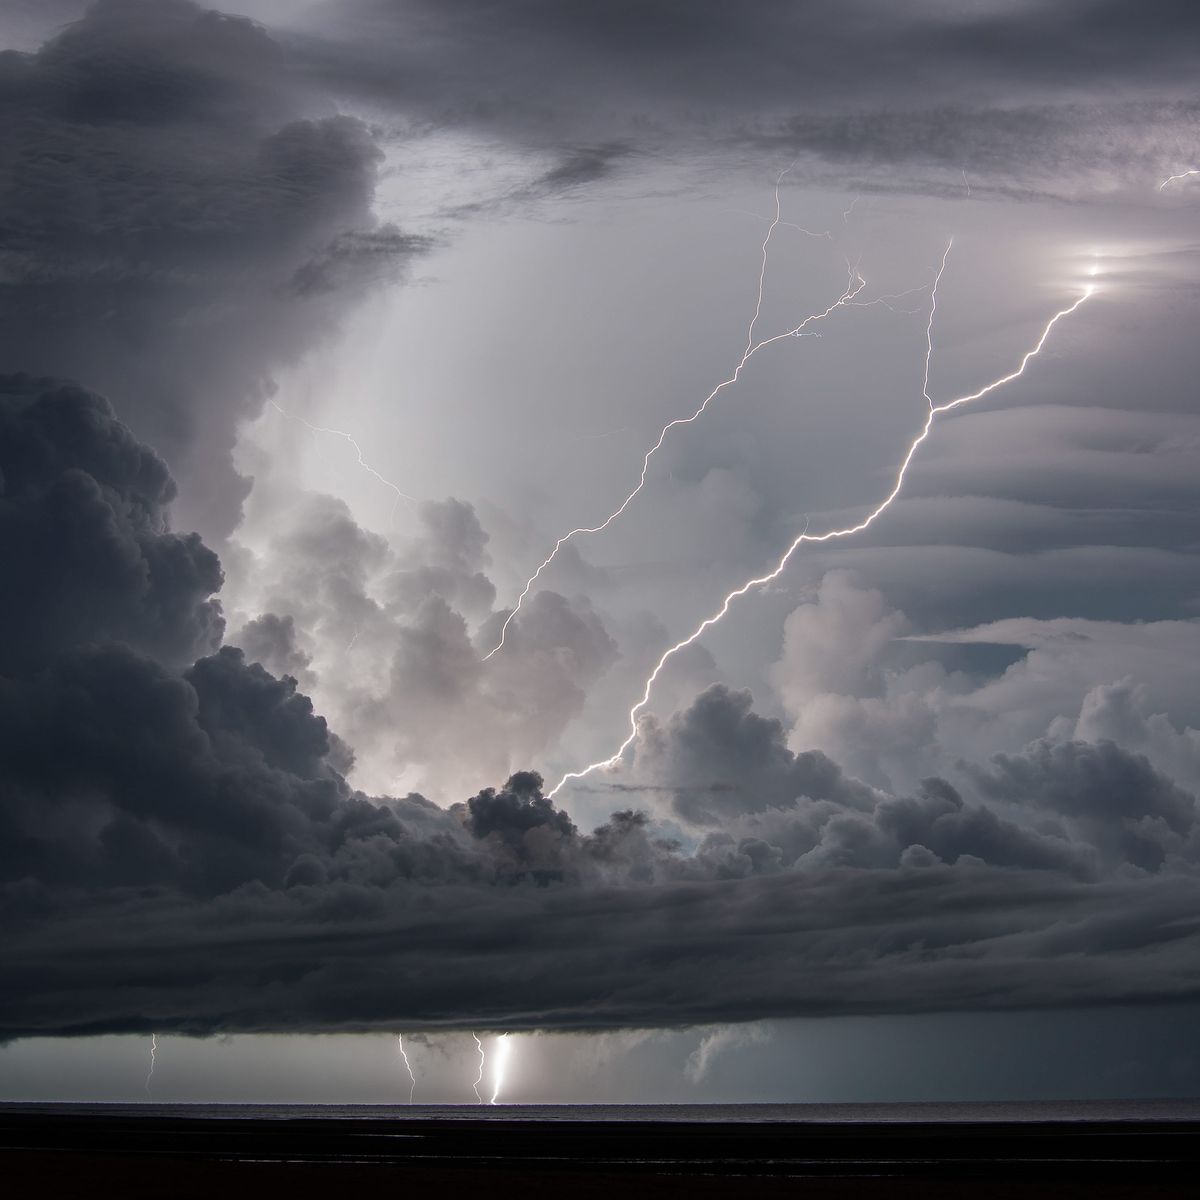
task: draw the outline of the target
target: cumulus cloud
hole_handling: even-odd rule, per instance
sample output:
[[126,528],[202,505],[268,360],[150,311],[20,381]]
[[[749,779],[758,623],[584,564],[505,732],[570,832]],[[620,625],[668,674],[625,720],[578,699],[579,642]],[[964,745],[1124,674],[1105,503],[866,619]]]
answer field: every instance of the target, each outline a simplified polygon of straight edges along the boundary
[[173,534],[168,525],[168,508],[176,488],[162,460],[115,419],[110,403],[92,392],[48,379],[0,376],[0,547],[10,582],[0,597],[0,620],[5,634],[0,652],[0,671],[25,674],[62,648],[118,639],[172,663],[185,662],[219,642],[223,626],[219,605],[211,598],[222,582],[219,560],[195,534]]
[[[794,1013],[1123,1001],[1192,995],[1197,857],[1195,799],[1136,756],[1105,742],[1038,744],[975,769],[973,798],[936,777],[908,796],[858,784],[822,753],[789,751],[781,722],[755,714],[749,694],[713,686],[665,723],[644,722],[632,767],[656,780],[682,838],[649,812],[619,811],[589,834],[545,796],[541,776],[525,770],[446,809],[418,795],[369,797],[346,783],[333,734],[297,686],[227,645],[180,669],[123,640],[118,619],[81,639],[64,623],[60,642],[0,681],[0,742],[6,982],[0,1020],[3,1036],[152,1029],[190,1031],[464,1026],[599,1028],[675,1023],[720,1024]],[[62,493],[59,510],[86,509],[102,491],[141,547],[165,537],[169,475],[96,398],[71,388],[21,386],[8,418],[32,421],[43,451],[4,473],[6,506],[49,493],[65,469],[89,484]],[[428,512],[435,528],[460,532],[437,566],[455,582],[472,577],[484,548],[469,512],[454,503]],[[294,629],[265,617],[246,628],[268,653],[295,655]],[[426,630],[461,623],[441,596],[408,595]],[[381,551],[365,536],[344,551],[342,577]],[[847,606],[874,627],[882,620],[878,600],[868,594]],[[698,1079],[723,1040],[715,1034],[690,1069]],[[35,560],[28,568],[51,598],[58,578]],[[120,591],[111,607],[138,610],[140,594]],[[561,605],[551,613],[570,629],[580,618]],[[447,677],[446,692],[461,699],[462,681]]]
[[[376,789],[417,788],[449,803],[484,779],[504,777],[544,754],[582,708],[589,689],[616,658],[616,645],[587,598],[543,590],[534,593],[509,631],[506,653],[484,660],[506,614],[494,611],[495,589],[488,576],[488,539],[471,504],[454,499],[420,505],[416,533],[389,541],[360,527],[343,503],[327,496],[298,496],[274,521],[275,534],[243,575],[252,585],[236,598],[249,639],[282,668],[293,662],[304,670],[306,685],[357,755],[356,782]],[[289,635],[288,645],[261,645],[267,628]]]
[[[913,622],[855,575],[839,570],[824,575],[811,600],[795,609],[786,620],[783,654],[770,673],[790,720],[788,743],[795,748],[818,746],[866,781],[891,790],[911,788],[924,775],[953,773],[960,759],[984,759],[997,752],[1017,753],[1035,739],[1110,741],[1145,754],[1159,770],[1196,788],[1195,725],[1200,719],[1188,666],[1200,628],[1194,620],[1125,622],[1070,618],[1013,618],[962,629],[913,631]],[[829,658],[839,665],[832,673],[821,666]]]

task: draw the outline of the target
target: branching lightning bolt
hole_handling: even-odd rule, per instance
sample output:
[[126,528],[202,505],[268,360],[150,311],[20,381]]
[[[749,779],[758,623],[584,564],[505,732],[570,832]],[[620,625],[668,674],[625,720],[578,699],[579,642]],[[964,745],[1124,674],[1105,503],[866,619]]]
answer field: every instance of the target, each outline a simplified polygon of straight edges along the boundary
[[150,1059],[149,1068],[144,1085],[147,1096],[151,1091],[151,1083],[155,1070],[157,1045],[156,1038],[156,1034],[152,1033],[150,1049]]
[[755,342],[754,331],[761,314],[770,240],[781,221],[780,187],[788,171],[784,170],[778,177],[775,189],[775,212],[761,246],[761,260],[755,309],[748,328],[746,348],[732,373],[714,387],[690,416],[673,419],[664,426],[655,442],[645,454],[638,482],[617,508],[596,526],[575,528],[558,538],[551,551],[526,582],[513,608],[504,621],[497,644],[483,657],[486,662],[503,647],[509,627],[521,609],[533,586],[565,545],[577,536],[600,533],[620,517],[644,488],[651,460],[664,443],[669,432],[676,427],[691,424],[698,420],[718,394],[738,381],[749,360],[762,349],[784,339],[802,337],[808,326],[826,318],[839,308],[850,305],[867,285],[857,266],[848,263],[848,284],[840,297],[822,311],[811,314],[793,328]]
[[366,461],[361,447],[355,438],[346,431],[314,425],[304,418],[285,411],[274,399],[267,402],[285,418],[298,422],[314,433],[326,434],[339,437],[348,442],[356,454],[358,465],[395,494],[396,500],[393,505],[393,513],[396,504],[402,499],[417,504],[417,498],[405,492],[379,472]]
[[1160,191],[1164,190],[1170,184],[1192,176],[1200,175],[1200,169],[1188,169],[1181,173],[1169,177],[1160,183],[1159,188]]
[[397,1038],[399,1052],[411,1081],[410,1094],[408,1103],[412,1105],[417,1083],[416,1077],[403,1043],[403,1035],[398,1033]]
[[472,1033],[479,1055],[479,1068],[477,1077],[472,1086],[478,1102],[483,1103],[479,1087],[483,1079],[485,1068],[486,1058],[482,1043],[478,1036],[474,1033]]
[[[868,528],[889,508],[902,489],[908,469],[918,449],[927,438],[938,416],[987,395],[1021,376],[1031,360],[1039,354],[1056,324],[1077,310],[1095,291],[1095,285],[1089,285],[1073,303],[1054,314],[1045,325],[1033,348],[1026,352],[1016,369],[975,391],[937,405],[931,404],[921,431],[910,444],[899,466],[893,486],[883,500],[858,523],[819,534],[801,533],[786,550],[772,570],[749,580],[727,594],[718,610],[699,624],[691,634],[664,652],[646,681],[641,699],[629,710],[630,733],[612,756],[588,765],[579,771],[567,772],[547,795],[553,797],[570,780],[582,778],[596,770],[615,767],[636,737],[638,716],[648,703],[652,688],[667,662],[678,652],[693,643],[725,616],[734,600],[778,578],[786,568],[796,550],[806,542],[821,543],[852,536]],[[927,350],[926,381],[928,377],[928,357],[933,349],[930,337]],[[945,255],[937,277],[938,282],[945,267]],[[936,287],[931,306],[936,303]]]

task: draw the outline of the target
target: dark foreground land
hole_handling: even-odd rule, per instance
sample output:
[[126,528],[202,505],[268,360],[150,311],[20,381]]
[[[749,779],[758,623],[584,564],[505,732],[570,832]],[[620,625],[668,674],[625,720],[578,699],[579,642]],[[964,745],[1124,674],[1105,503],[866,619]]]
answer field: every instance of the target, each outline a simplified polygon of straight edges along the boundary
[[282,1196],[327,1200],[333,1189],[386,1188],[394,1195],[565,1196],[580,1198],[623,1196],[870,1197],[1178,1197],[1199,1195],[1200,1122],[1166,1120],[911,1123],[575,1121],[315,1117],[230,1118],[145,1112],[0,1106],[0,1173],[8,1195],[236,1198]]

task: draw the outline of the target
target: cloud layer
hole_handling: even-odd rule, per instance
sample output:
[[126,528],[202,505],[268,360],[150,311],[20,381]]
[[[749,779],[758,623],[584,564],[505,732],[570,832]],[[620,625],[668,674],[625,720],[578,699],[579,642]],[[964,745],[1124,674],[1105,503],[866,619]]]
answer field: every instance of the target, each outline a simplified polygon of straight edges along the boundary
[[[19,380],[5,393],[6,446],[3,526],[28,547],[101,511],[113,540],[88,545],[123,561],[142,587],[115,587],[106,571],[51,574],[34,555],[23,564],[44,608],[68,593],[91,620],[54,622],[55,645],[24,638],[25,658],[8,663],[0,699],[7,986],[0,1016],[2,1034],[188,1031],[494,1026],[588,1028],[743,1020],[784,1014],[1072,1004],[1189,997],[1196,993],[1194,910],[1200,852],[1195,799],[1140,756],[1107,741],[1046,740],[964,771],[973,796],[936,777],[908,796],[860,784],[819,751],[789,751],[781,722],[755,715],[749,695],[715,685],[666,723],[644,722],[631,768],[668,807],[655,816],[623,810],[588,835],[542,794],[540,777],[527,771],[445,810],[418,796],[370,798],[350,788],[337,768],[337,743],[291,677],[278,678],[231,646],[208,653],[180,672],[158,653],[215,637],[216,558],[195,538],[168,533],[164,506],[172,485],[160,461],[118,424],[103,401],[76,388]],[[480,547],[468,514],[451,506],[428,514],[443,529],[457,524],[475,551],[441,569],[468,580]],[[874,597],[847,592],[838,617],[894,631]],[[287,623],[261,621],[250,631],[272,654],[293,653]],[[790,637],[819,637],[824,598],[790,625]],[[864,667],[834,655],[837,680]],[[192,569],[165,573],[156,564],[181,557]],[[139,618],[149,604],[161,616],[157,626]],[[688,835],[666,836],[663,816]]]
[[[869,172],[875,188],[921,196],[970,167],[1006,193],[1097,200],[1190,153],[1196,109],[1176,93],[1196,50],[1191,8],[1163,0],[1132,18],[1114,2],[888,10],[852,3],[818,17],[796,4],[424,4],[355,0],[277,32],[179,0],[101,0],[35,52],[0,54],[0,89],[11,115],[0,138],[0,368],[0,432],[0,557],[14,582],[0,591],[0,900],[4,932],[0,1038],[58,1034],[721,1025],[771,1017],[1154,1003],[1200,997],[1200,709],[1196,698],[1195,417],[1188,409],[1190,325],[1139,308],[1146,344],[1123,377],[1097,349],[1043,361],[1023,392],[939,426],[895,508],[854,545],[815,549],[726,643],[699,647],[666,678],[620,767],[591,775],[570,811],[549,800],[535,766],[602,735],[642,668],[744,563],[767,557],[813,493],[828,512],[879,492],[876,452],[909,417],[868,353],[810,359],[803,437],[796,435],[794,386],[772,413],[753,391],[662,456],[670,495],[596,564],[574,549],[511,625],[505,654],[485,660],[506,612],[498,596],[537,525],[491,504],[445,497],[420,503],[403,533],[370,530],[346,500],[306,489],[289,462],[234,469],[239,426],[372,290],[432,247],[376,214],[385,158],[417,127],[469,132],[520,158],[526,182],[440,213],[459,228],[619,180],[656,151],[687,156],[709,138],[725,161],[801,156],[797,181]],[[559,519],[540,431],[487,390],[507,432],[486,448],[488,470]],[[951,317],[947,372],[987,378],[998,344]],[[980,319],[1017,345],[1038,304],[1002,293]],[[492,307],[520,303],[524,258],[512,256]],[[525,326],[494,353],[498,377],[529,351]],[[597,274],[596,295],[636,307],[637,286]],[[736,1033],[706,1040],[689,1069],[696,1080]],[[620,419],[654,423],[651,401],[632,387]],[[1151,359],[1168,359],[1153,406],[1141,402]],[[1178,230],[1155,252],[1193,262]],[[1132,249],[1131,293],[1152,254]],[[754,688],[720,682],[733,660]],[[842,287],[838,243],[820,241]],[[565,392],[587,368],[560,362]]]

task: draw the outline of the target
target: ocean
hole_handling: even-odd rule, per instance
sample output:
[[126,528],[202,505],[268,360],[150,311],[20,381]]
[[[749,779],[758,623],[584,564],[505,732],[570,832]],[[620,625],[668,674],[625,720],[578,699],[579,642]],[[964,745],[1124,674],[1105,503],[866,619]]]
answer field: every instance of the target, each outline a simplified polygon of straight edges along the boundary
[[115,1194],[135,1198],[271,1196],[328,1198],[329,1189],[397,1188],[411,1195],[570,1196],[577,1200],[604,1195],[793,1197],[802,1183],[806,1200],[828,1197],[931,1198],[1010,1196],[1131,1200],[1191,1198],[1200,1172],[1200,1101],[1130,1101],[675,1105],[372,1105],[0,1104],[0,1167],[8,1185],[46,1195]]
[[585,1104],[408,1105],[194,1103],[0,1103],[0,1110],[69,1114],[267,1121],[311,1119],[343,1120],[593,1122],[752,1123],[902,1124],[995,1122],[1200,1121],[1200,1099],[1143,1099],[1131,1100],[954,1101],[870,1103]]

